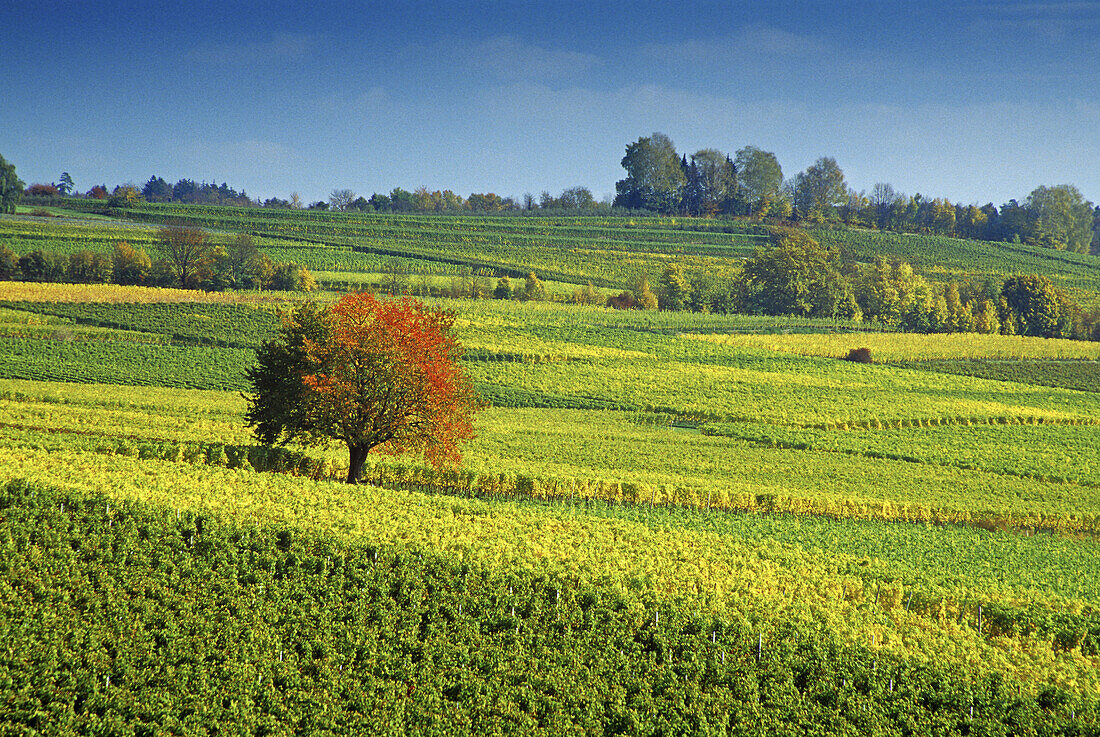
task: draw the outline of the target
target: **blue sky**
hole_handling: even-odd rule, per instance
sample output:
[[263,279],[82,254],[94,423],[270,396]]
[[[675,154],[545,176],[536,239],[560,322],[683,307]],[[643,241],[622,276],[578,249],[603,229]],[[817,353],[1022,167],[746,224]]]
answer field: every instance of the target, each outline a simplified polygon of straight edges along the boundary
[[8,0],[0,9],[0,152],[27,182],[51,182],[68,170],[82,192],[94,184],[143,183],[151,176],[226,182],[253,195],[323,199],[336,187],[367,195],[400,186],[513,195],[585,185],[598,196],[613,194],[626,144],[654,131],[668,133],[682,153],[710,147],[731,153],[748,144],[775,152],[788,178],[823,156],[834,156],[857,191],[888,181],[899,191],[980,204],[1024,197],[1038,185],[1075,184],[1089,200],[1100,201],[1100,2],[692,2],[344,2],[77,2]]

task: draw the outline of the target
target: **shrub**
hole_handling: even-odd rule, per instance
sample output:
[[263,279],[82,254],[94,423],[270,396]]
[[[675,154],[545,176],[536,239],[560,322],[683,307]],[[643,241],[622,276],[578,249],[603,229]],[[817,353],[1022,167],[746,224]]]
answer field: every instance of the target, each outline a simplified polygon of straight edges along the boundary
[[871,352],[869,348],[864,347],[860,348],[851,349],[844,360],[860,363],[868,364],[872,363],[872,359]]

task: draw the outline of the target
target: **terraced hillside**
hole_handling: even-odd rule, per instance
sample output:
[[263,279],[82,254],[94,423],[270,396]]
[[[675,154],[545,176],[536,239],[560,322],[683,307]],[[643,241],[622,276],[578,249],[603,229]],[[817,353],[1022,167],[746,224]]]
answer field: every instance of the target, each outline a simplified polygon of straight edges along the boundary
[[[642,274],[655,284],[665,264],[676,261],[690,274],[706,274],[709,279],[725,280],[733,277],[741,260],[770,240],[765,226],[744,221],[646,217],[570,217],[362,214],[199,206],[145,204],[113,212],[129,221],[0,217],[0,240],[19,254],[38,248],[66,254],[87,248],[109,253],[116,239],[153,249],[157,223],[178,222],[206,228],[215,234],[250,233],[273,260],[300,263],[316,273],[323,283],[382,285],[384,270],[398,268],[430,284],[432,276],[454,276],[466,269],[485,276],[522,277],[532,271],[549,281],[613,290],[632,287]],[[1013,274],[1042,273],[1073,293],[1084,304],[1095,305],[1100,291],[1100,257],[1015,244],[841,228],[814,230],[813,237],[858,261],[869,262],[880,256],[908,261],[923,275],[934,280],[1001,280]]]
[[[496,733],[1089,734],[1100,728],[1100,477],[1094,459],[1100,437],[1100,345],[1009,336],[900,335],[832,321],[616,310],[546,302],[450,300],[468,369],[485,404],[460,466],[437,470],[415,458],[370,458],[361,486],[340,484],[347,449],[259,446],[244,424],[245,371],[291,301],[278,293],[206,293],[129,287],[1,283],[0,293],[0,624],[9,649],[0,648],[0,732],[211,733],[213,729],[272,734],[375,730]],[[858,346],[870,348],[870,365],[838,360]]]

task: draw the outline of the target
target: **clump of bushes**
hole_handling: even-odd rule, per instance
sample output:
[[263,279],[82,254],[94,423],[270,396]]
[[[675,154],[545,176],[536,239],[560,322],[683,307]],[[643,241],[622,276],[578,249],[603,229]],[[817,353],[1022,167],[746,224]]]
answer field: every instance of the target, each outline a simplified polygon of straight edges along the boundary
[[869,364],[873,363],[870,349],[865,347],[851,349],[844,360],[858,363]]

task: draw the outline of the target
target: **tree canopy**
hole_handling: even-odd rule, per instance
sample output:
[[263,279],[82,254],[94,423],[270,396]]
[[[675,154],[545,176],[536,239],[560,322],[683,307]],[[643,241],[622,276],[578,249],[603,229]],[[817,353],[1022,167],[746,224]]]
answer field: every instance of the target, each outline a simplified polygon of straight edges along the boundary
[[782,170],[774,153],[764,151],[754,146],[747,146],[737,151],[735,162],[741,198],[748,212],[762,217],[768,214],[779,195],[783,180]]
[[1009,318],[1013,332],[1020,335],[1042,337],[1065,338],[1072,337],[1073,330],[1072,319],[1073,305],[1053,284],[1048,277],[1032,274],[1011,277],[1004,282],[1000,295],[1010,312]]
[[14,165],[7,162],[0,154],[0,213],[15,213],[15,207],[22,195],[25,184],[16,174]]
[[843,172],[834,158],[822,157],[804,171],[797,175],[794,182],[794,204],[802,218],[823,217],[829,215],[834,208],[844,203],[847,198],[848,191]]
[[204,272],[210,265],[214,255],[212,246],[208,243],[205,231],[199,228],[181,225],[170,225],[161,229],[158,234],[158,244],[178,280],[180,288],[194,288],[203,276]]
[[1088,253],[1093,240],[1093,215],[1092,204],[1086,200],[1074,185],[1057,185],[1052,187],[1041,186],[1032,191],[1027,198],[1025,206],[1030,217],[1027,229],[1027,241],[1056,249]]
[[675,212],[680,204],[685,175],[680,159],[670,138],[662,133],[654,133],[648,137],[643,137],[628,145],[621,164],[627,173],[626,178],[617,182],[615,206],[636,209],[649,209],[665,214]]
[[777,315],[786,314],[808,316],[853,318],[859,311],[850,287],[838,270],[839,256],[835,250],[824,247],[803,231],[794,229],[777,229],[774,234],[775,245],[766,249],[760,249],[746,262],[741,275],[740,291],[745,309],[751,313]]
[[253,392],[248,397],[247,421],[263,443],[295,440],[315,445],[335,441],[345,444],[349,451],[348,484],[357,482],[368,453],[420,453],[435,466],[460,460],[459,443],[473,436],[472,419],[479,406],[471,383],[458,362],[463,350],[453,335],[454,313],[430,308],[411,298],[381,301],[369,294],[350,294],[323,310],[312,303],[303,303],[286,319],[278,337],[257,351],[258,365],[248,373]]
[[738,188],[737,171],[729,156],[714,149],[702,149],[691,155],[690,166],[682,159],[681,166],[685,174],[685,184],[683,190],[683,210],[689,214],[714,216],[721,211],[728,212],[732,210]]

